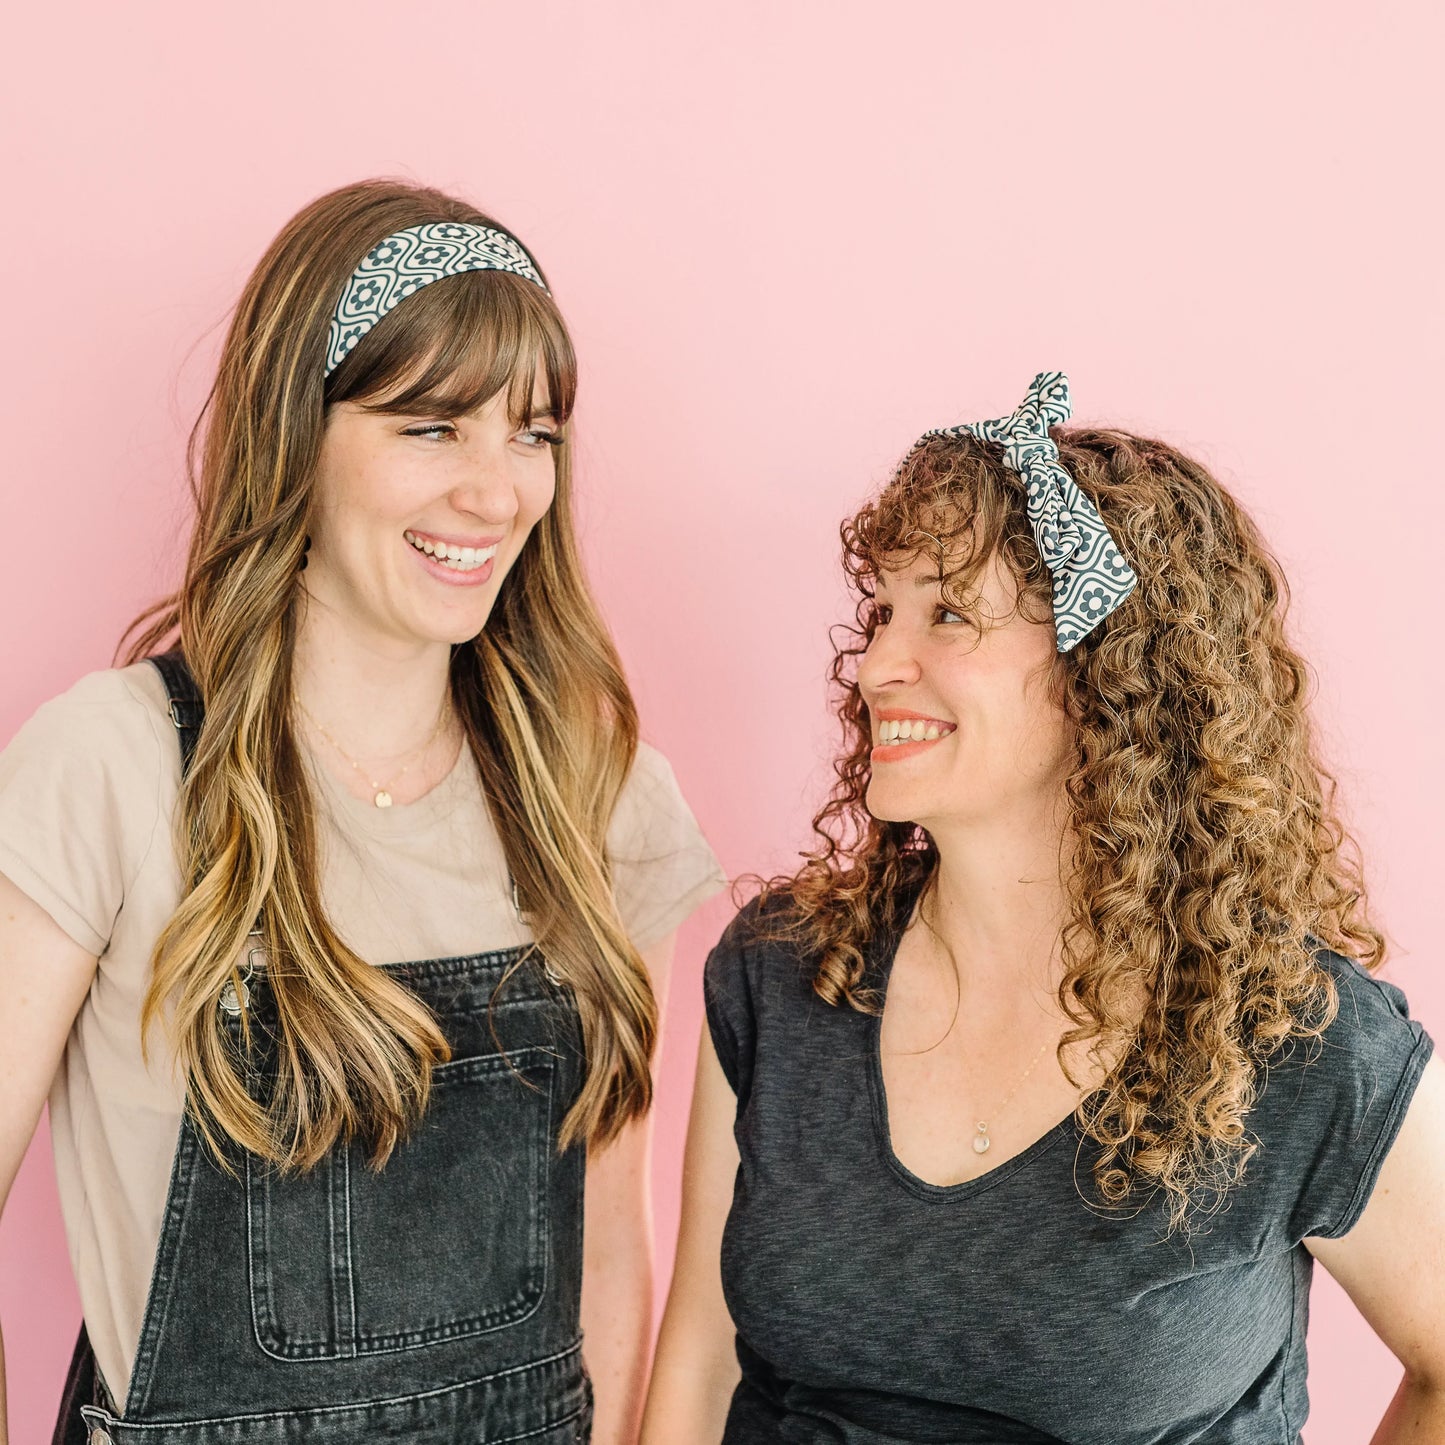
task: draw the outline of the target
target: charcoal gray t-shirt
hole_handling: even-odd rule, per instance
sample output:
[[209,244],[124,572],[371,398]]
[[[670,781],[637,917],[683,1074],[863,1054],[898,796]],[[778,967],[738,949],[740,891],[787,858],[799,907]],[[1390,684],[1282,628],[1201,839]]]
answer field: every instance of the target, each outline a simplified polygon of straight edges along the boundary
[[[1317,1049],[1300,1045],[1272,1065],[1248,1126],[1261,1146],[1227,1205],[1189,1239],[1165,1236],[1158,1204],[1121,1215],[1092,1205],[1093,1146],[1069,1119],[990,1173],[950,1187],[924,1183],[898,1161],[888,1142],[875,1017],[823,1003],[810,988],[811,962],[784,946],[759,940],[756,902],[737,917],[705,964],[705,1000],[712,1041],[738,1100],[736,1134],[742,1160],[722,1248],[723,1281],[743,1373],[729,1415],[723,1445],[895,1445],[899,1442],[1066,1442],[1070,1445],[1295,1445],[1307,1411],[1305,1333],[1312,1260],[1301,1240],[1344,1235],[1361,1215],[1432,1047],[1399,991],[1332,952],[1319,955],[1338,983],[1341,1010]],[[885,988],[897,939],[881,939],[870,957],[871,983]]]

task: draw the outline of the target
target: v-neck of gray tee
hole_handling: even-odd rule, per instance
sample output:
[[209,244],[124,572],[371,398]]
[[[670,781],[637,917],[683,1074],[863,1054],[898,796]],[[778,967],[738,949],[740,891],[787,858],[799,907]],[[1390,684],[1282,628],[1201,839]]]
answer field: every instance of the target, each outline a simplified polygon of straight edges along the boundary
[[[823,1002],[811,989],[813,962],[765,936],[754,901],[734,920],[705,964],[705,1003],[711,1038],[737,1098],[736,1134],[741,1162],[722,1246],[722,1276],[742,1369],[722,1445],[900,1445],[927,1442],[1050,1445],[1295,1445],[1307,1412],[1305,1338],[1312,1259],[1302,1240],[1344,1235],[1361,1215],[1432,1047],[1399,990],[1328,950],[1317,956],[1339,987],[1340,1013],[1317,1046],[1296,1046],[1272,1063],[1248,1124],[1260,1147],[1226,1205],[1188,1237],[1167,1234],[1158,1202],[1112,1211],[1098,1205],[1091,1180],[1096,1147],[1069,1118],[988,1174],[951,1186],[930,1185],[905,1167],[890,1148],[878,1048],[879,1018]],[[870,982],[884,990],[898,939],[880,937],[869,955]]]

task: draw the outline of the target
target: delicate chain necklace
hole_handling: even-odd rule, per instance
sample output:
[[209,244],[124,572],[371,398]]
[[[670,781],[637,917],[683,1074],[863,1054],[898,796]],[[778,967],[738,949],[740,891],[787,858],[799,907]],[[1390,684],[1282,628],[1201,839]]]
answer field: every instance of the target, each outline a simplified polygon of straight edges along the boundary
[[435,728],[424,744],[392,778],[383,782],[371,778],[368,773],[297,699],[297,706],[311,724],[331,745],[341,757],[351,765],[373,791],[373,804],[380,809],[387,809],[393,805],[392,789],[410,769],[414,762],[425,756],[440,735],[451,714],[449,693],[444,699],[442,708]]
[[[995,1108],[989,1111],[990,1117],[996,1119],[1005,1109],[1031,1074],[1048,1047],[1051,1040],[1045,1039],[1009,1092]],[[991,1147],[990,1126],[987,1120],[978,1120],[976,1127],[976,1133],[972,1141],[972,1150],[979,1155],[985,1155]],[[956,958],[950,945],[928,920],[920,902],[918,914],[925,926],[944,948],[954,969],[956,979],[960,977]]]
[[[1011,1101],[1030,1074],[1049,1045],[1047,1038],[1006,1097],[990,1112],[995,1117],[1001,1113]],[[977,1132],[972,1141],[972,1147],[975,1153],[981,1155],[987,1153],[991,1146],[988,1122],[981,1120],[976,1124]]]

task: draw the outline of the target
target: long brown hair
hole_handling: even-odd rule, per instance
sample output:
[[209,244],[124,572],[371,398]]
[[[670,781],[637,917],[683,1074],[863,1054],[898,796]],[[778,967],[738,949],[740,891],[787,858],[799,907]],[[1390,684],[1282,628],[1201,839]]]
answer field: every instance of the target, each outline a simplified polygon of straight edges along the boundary
[[[1102,1088],[1080,1104],[1080,1124],[1101,1148],[1094,1180],[1103,1203],[1120,1205],[1143,1188],[1163,1191],[1171,1227],[1183,1227],[1224,1200],[1253,1152],[1246,1121],[1266,1060],[1292,1040],[1316,1040],[1339,1006],[1331,977],[1315,960],[1321,942],[1378,967],[1385,941],[1368,916],[1360,866],[1334,804],[1335,784],[1320,760],[1307,715],[1308,671],[1285,636],[1286,582],[1251,520],[1206,469],[1162,442],[1110,430],[1054,429],[1063,462],[1098,508],[1140,580],[1134,596],[1053,667],[1052,687],[1077,730],[1078,756],[1066,788],[1075,846],[1060,1001],[1075,1024],[1060,1047],[1083,1042],[1112,1064]],[[1038,621],[1050,617],[1050,582],[1027,520],[1024,489],[993,446],[967,438],[933,440],[912,455],[888,488],[842,525],[844,567],[859,599],[855,623],[836,638],[832,672],[844,737],[832,795],[813,821],[820,843],[795,877],[775,879],[767,891],[790,895],[774,927],[804,945],[815,962],[814,989],[828,1002],[876,1010],[864,960],[870,940],[905,927],[910,904],[938,865],[934,842],[918,825],[875,820],[866,809],[871,731],[855,668],[873,635],[872,579],[927,552],[938,560],[949,607],[974,616],[979,578],[992,557],[1000,557],[1018,587],[1018,608]],[[1146,997],[1143,1018],[1123,1001]]]
[[[340,1139],[363,1138],[379,1166],[427,1105],[432,1068],[449,1050],[431,1014],[403,985],[351,952],[328,921],[320,893],[315,806],[291,721],[291,668],[305,530],[328,407],[342,401],[443,417],[461,416],[505,389],[512,412],[526,424],[539,368],[559,424],[573,411],[577,367],[565,324],[549,296],[529,281],[494,271],[467,273],[428,285],[386,316],[325,380],[323,362],[329,316],[353,267],[385,235],[428,221],[497,224],[471,206],[433,190],[375,180],[338,189],[304,208],[278,235],[244,288],[188,455],[197,513],[182,588],[135,622],[126,661],[140,660],[177,633],[205,701],[205,719],[176,816],[178,854],[190,887],[156,945],[143,1027],[167,1017],[195,1118],[214,1147],[227,1138],[284,1167],[309,1168]],[[588,1060],[584,1086],[564,1123],[561,1142],[604,1141],[649,1107],[657,1009],[645,968],[626,936],[611,894],[604,833],[637,749],[637,716],[616,652],[587,589],[574,536],[569,445],[558,447],[556,500],[528,538],[479,637],[453,650],[451,688],[536,946],[577,997]],[[261,918],[278,1029],[276,1089],[263,1103],[247,1092],[244,1063],[218,1020],[217,999]]]

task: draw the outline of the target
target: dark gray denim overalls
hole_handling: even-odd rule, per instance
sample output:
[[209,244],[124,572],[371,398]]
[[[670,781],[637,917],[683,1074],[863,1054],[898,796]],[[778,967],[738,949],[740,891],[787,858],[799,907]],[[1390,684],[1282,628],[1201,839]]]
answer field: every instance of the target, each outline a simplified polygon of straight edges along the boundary
[[[340,1146],[307,1174],[282,1179],[251,1156],[234,1152],[238,1178],[228,1177],[208,1155],[188,1115],[182,1124],[140,1342],[123,1414],[109,1402],[82,1329],[54,1439],[98,1445],[329,1445],[385,1439],[424,1445],[565,1445],[589,1440],[592,1410],[579,1336],[584,1150],[555,1148],[560,1122],[579,1088],[583,1049],[572,995],[551,983],[535,953],[493,994],[522,950],[396,965],[387,968],[431,1008],[452,1047],[452,1059],[434,1071],[432,1100],[422,1121],[379,1173],[368,1167],[362,1146]],[[200,698],[178,653],[158,658],[187,764],[201,719]],[[248,985],[253,1018],[264,1028],[271,997],[259,972]]]

